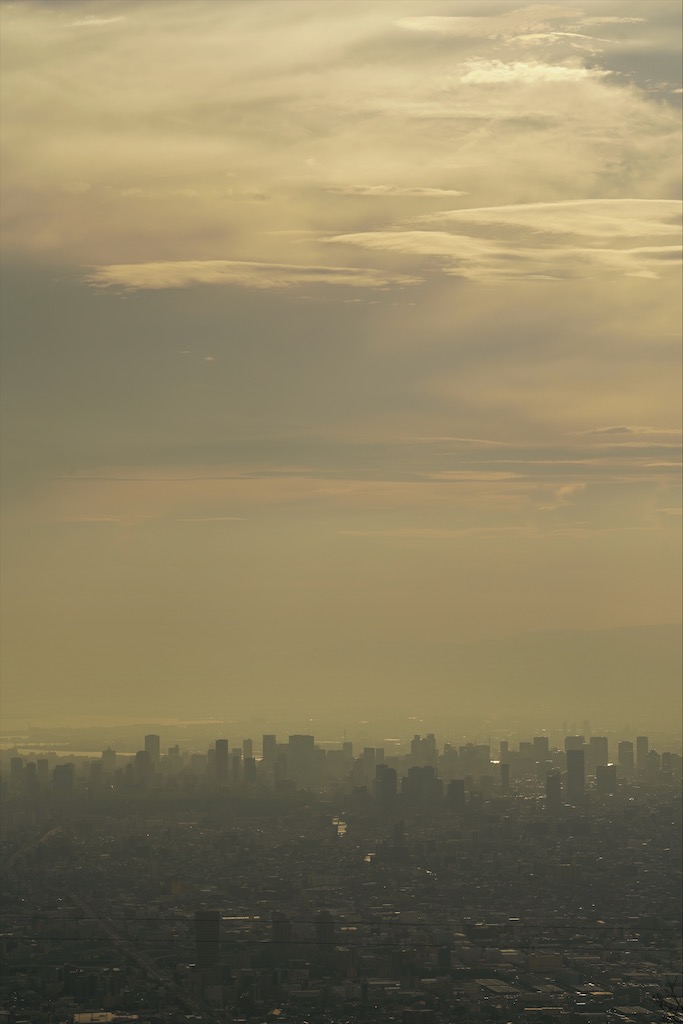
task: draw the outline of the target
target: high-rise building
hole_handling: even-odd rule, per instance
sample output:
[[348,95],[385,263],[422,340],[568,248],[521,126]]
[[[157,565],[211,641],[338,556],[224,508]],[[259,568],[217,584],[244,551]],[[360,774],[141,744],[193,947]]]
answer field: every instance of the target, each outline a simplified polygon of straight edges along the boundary
[[566,735],[564,742],[564,747],[565,751],[574,750],[583,750],[584,744],[584,735]]
[[278,752],[277,749],[277,740],[276,735],[270,734],[264,734],[262,740],[262,757],[264,767],[272,767],[277,761]]
[[609,760],[608,738],[605,736],[591,736],[589,739],[589,746],[588,751],[590,767],[594,771],[600,766],[604,766],[608,764]]
[[243,764],[244,780],[245,784],[249,785],[253,785],[257,780],[256,760],[253,756],[243,758],[244,760]]
[[220,958],[220,911],[203,909],[195,912],[194,919],[194,932],[195,950],[198,967],[209,967],[217,964]]
[[375,796],[378,806],[384,809],[391,807],[395,802],[397,794],[397,774],[396,770],[383,764],[375,766]]
[[583,749],[569,749],[567,752],[567,765],[566,790],[567,802],[571,804],[578,804],[584,801],[585,793],[585,757]]
[[624,775],[631,775],[634,770],[634,747],[632,742],[628,741],[623,741],[618,744],[618,763],[621,770]]
[[14,788],[21,788],[23,781],[24,760],[23,757],[18,756],[10,758],[10,780]]
[[636,767],[638,772],[641,773],[645,772],[646,768],[649,749],[649,741],[647,736],[638,736],[636,739]]
[[315,775],[315,765],[316,765],[314,736],[297,734],[289,736],[287,756],[287,768],[288,776],[298,788],[305,789],[314,788],[316,780]]
[[227,739],[216,739],[214,744],[215,754],[214,756],[215,760],[215,776],[217,784],[222,786],[227,784],[229,777],[229,747]]
[[148,749],[138,751],[135,755],[134,764],[134,774],[135,782],[142,786],[146,786],[150,781],[154,772],[154,768],[151,756]]
[[37,780],[40,787],[43,788],[47,787],[49,780],[49,760],[46,758],[39,758],[37,761]]
[[533,750],[534,760],[537,762],[544,762],[548,759],[549,751],[549,740],[547,736],[538,736],[533,738]]
[[253,757],[253,740],[248,738],[243,740],[242,745],[242,753],[245,760]]
[[153,768],[155,768],[159,765],[160,759],[160,739],[159,735],[153,734],[145,735],[144,744],[144,749],[148,754]]
[[112,748],[108,747],[102,752],[101,757],[102,769],[105,774],[113,774],[116,768],[116,753]]

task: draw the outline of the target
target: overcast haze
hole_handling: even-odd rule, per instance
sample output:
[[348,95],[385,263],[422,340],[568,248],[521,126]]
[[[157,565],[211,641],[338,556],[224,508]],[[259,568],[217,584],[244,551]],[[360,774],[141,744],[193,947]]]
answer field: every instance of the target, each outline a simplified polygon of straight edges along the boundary
[[[544,703],[558,718],[610,712],[678,721],[681,572],[680,410],[681,8],[677,0],[593,0],[584,3],[436,2],[34,2],[2,3],[3,251],[3,710],[8,719],[60,715],[223,716],[281,707],[419,705],[422,692],[473,714],[510,703],[507,682],[514,679],[522,711]],[[580,631],[535,642],[507,637],[558,630]]]

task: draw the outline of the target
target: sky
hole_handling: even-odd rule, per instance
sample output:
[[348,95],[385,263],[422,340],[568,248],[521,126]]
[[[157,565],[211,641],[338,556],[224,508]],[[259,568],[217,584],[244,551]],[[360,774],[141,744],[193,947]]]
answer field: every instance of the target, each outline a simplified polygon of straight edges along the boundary
[[[417,704],[432,684],[465,711],[497,702],[509,667],[511,637],[604,632],[614,646],[628,629],[650,638],[681,619],[680,487],[681,9],[678,0],[591,0],[524,5],[513,0],[249,0],[27,1],[0,3],[2,54],[2,514],[3,712],[8,718],[118,714],[209,717],[265,709]],[[611,678],[608,666],[601,682],[627,711],[640,683]],[[551,671],[547,703],[560,714],[582,715],[565,692],[555,701]],[[474,648],[491,656],[474,687],[469,667]]]

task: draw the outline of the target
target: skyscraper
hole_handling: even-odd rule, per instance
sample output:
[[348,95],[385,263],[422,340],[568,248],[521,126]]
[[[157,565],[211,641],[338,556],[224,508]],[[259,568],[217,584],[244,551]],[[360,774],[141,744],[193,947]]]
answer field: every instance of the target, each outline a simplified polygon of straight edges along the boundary
[[646,769],[649,749],[649,741],[647,736],[638,736],[636,739],[636,768],[639,773],[644,773]]
[[215,775],[218,785],[226,785],[229,777],[229,751],[227,739],[215,739]]
[[156,734],[150,734],[145,736],[144,741],[144,749],[148,754],[153,768],[155,768],[159,765],[160,759],[160,737]]
[[577,804],[582,802],[585,796],[585,757],[583,749],[569,749],[567,752],[567,765],[566,788],[567,802],[571,804]]
[[624,775],[632,775],[634,768],[634,750],[633,743],[629,741],[623,741],[618,744],[618,763],[621,770]]
[[589,757],[591,770],[595,771],[598,766],[604,766],[608,764],[609,759],[608,738],[604,736],[591,736],[589,739]]
[[392,807],[395,802],[397,793],[397,774],[396,770],[383,764],[375,766],[375,796],[378,806],[384,809]]
[[543,762],[548,759],[549,749],[549,740],[547,736],[538,736],[533,738],[533,754],[535,761],[539,762],[539,761]]
[[262,740],[262,755],[264,767],[271,767],[277,762],[277,737],[273,734],[264,734]]

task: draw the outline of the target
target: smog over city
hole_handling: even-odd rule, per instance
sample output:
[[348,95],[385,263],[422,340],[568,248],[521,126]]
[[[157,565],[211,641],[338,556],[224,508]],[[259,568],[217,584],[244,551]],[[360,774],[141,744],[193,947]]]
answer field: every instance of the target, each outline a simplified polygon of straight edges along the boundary
[[681,973],[681,318],[681,3],[660,0],[0,0],[2,291],[0,842],[0,1024],[178,1024],[185,1021],[312,1024],[683,1020]]

